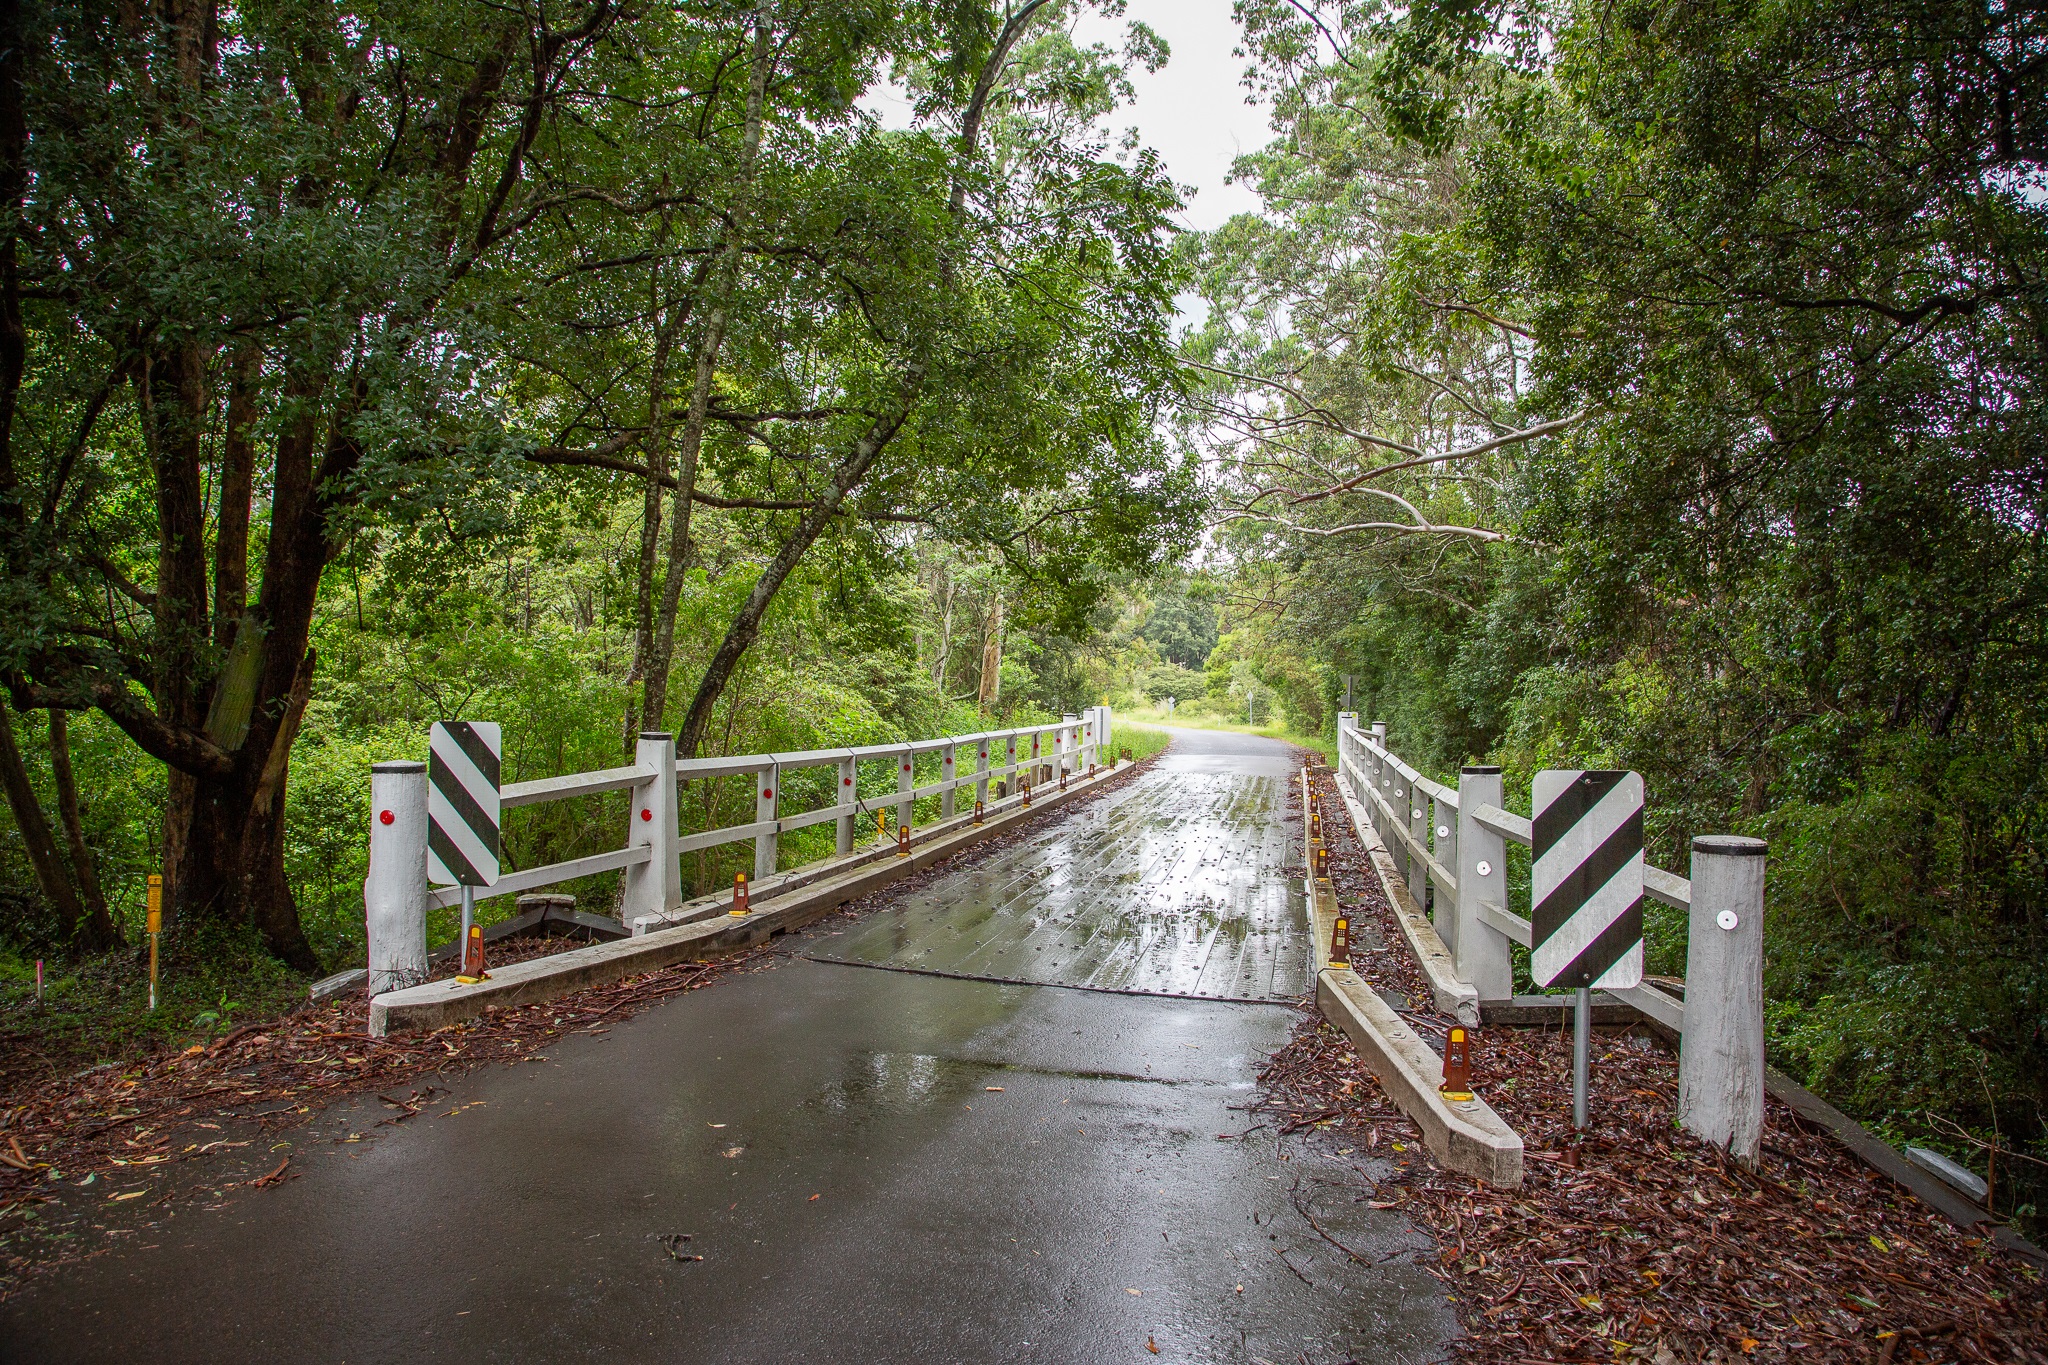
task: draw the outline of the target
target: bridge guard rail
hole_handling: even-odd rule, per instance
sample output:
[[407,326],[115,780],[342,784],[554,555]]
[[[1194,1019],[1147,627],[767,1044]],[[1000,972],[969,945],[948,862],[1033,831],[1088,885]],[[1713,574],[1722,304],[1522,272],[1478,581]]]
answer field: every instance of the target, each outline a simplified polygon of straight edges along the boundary
[[[1765,1071],[1761,974],[1766,849],[1761,841],[1733,836],[1701,836],[1693,839],[1691,879],[1646,865],[1645,895],[1688,913],[1687,983],[1683,1000],[1652,983],[1607,992],[1680,1036],[1679,1120],[1687,1129],[1753,1164],[1761,1142]],[[1531,845],[1530,821],[1506,810],[1501,769],[1484,765],[1463,767],[1455,789],[1427,778],[1390,749],[1385,721],[1362,727],[1355,712],[1338,714],[1337,779],[1387,847],[1415,902],[1428,907],[1460,980],[1476,990],[1482,1006],[1513,1001],[1512,944],[1530,945],[1532,923],[1510,905],[1506,875],[1507,844]]]
[[[942,820],[955,817],[961,788],[972,787],[974,801],[988,803],[991,783],[1035,785],[1101,765],[1111,731],[1111,709],[1106,704],[1039,725],[851,748],[678,759],[671,734],[647,731],[638,738],[633,765],[505,784],[500,807],[508,809],[630,790],[623,847],[503,875],[490,888],[479,888],[478,901],[530,892],[608,871],[622,872],[619,917],[627,928],[640,918],[675,914],[684,904],[680,857],[696,850],[753,841],[753,881],[775,876],[780,860],[779,835],[816,824],[835,823],[837,853],[853,852],[858,816],[893,807],[899,827],[909,825],[917,798],[939,796]],[[426,764],[396,761],[374,765],[365,899],[370,993],[374,994],[418,984],[427,978],[425,917],[430,910],[458,903],[461,888],[429,886],[426,863]],[[757,782],[752,821],[685,834],[680,829],[680,783],[745,773]],[[785,774],[809,768],[835,768],[837,802],[807,811],[789,811],[782,794]],[[861,797],[859,781],[862,763],[895,768],[895,788],[884,796]],[[916,785],[916,758],[934,754],[939,760],[939,781]],[[963,752],[974,755],[971,771],[961,771]]]

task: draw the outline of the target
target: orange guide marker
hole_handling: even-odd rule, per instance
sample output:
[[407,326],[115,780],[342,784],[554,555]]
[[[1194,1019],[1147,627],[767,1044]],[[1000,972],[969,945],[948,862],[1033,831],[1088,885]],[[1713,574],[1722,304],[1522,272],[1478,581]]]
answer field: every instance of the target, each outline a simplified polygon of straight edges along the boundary
[[1444,1076],[1440,1089],[1445,1099],[1452,1101],[1468,1101],[1473,1099],[1471,1073],[1470,1036],[1463,1026],[1452,1026],[1448,1032],[1443,1061]]
[[457,979],[467,984],[489,979],[485,966],[484,938],[482,926],[471,924],[463,956],[463,971]]
[[749,894],[747,874],[743,872],[735,873],[733,907],[728,914],[735,917],[744,917],[750,913]]

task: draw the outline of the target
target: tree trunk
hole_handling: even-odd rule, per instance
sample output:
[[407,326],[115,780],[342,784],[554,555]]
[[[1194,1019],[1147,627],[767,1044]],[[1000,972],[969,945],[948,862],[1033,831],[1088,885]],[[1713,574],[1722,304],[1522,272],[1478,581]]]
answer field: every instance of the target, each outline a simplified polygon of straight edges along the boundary
[[251,515],[255,457],[251,436],[255,421],[259,352],[250,345],[237,351],[232,362],[230,386],[221,451],[219,505],[214,558],[214,641],[219,648],[231,646],[246,606],[249,532]]
[[999,701],[1004,607],[1002,593],[998,587],[985,624],[979,684],[978,703],[983,711],[991,711]]
[[[795,531],[764,569],[706,669],[678,739],[678,754],[694,758],[719,697],[743,654],[758,636],[761,621],[783,583],[909,416],[923,382],[923,368],[912,365],[905,376],[901,404],[893,414],[877,420],[828,483],[824,494],[803,516]],[[980,75],[963,117],[953,174],[949,208],[955,219],[965,216],[966,171],[976,152],[984,112],[1012,48],[1049,0],[1028,0],[1006,23]],[[686,486],[693,491],[695,450],[688,453],[689,484],[678,481],[678,505],[688,509]],[[760,38],[766,27],[765,16],[757,30],[756,77],[764,85],[766,60]],[[941,257],[938,271],[942,287],[950,287],[954,274],[950,253]]]
[[635,644],[632,668],[627,679],[627,699],[623,741],[624,752],[629,756],[635,752],[639,732],[650,727],[643,723],[641,696],[633,691],[648,675],[655,636],[655,572],[662,516],[662,481],[668,473],[668,449],[663,422],[666,397],[665,372],[673,337],[664,320],[660,297],[659,269],[653,272],[655,344],[648,385],[650,435],[646,444],[648,473],[643,492],[643,512],[637,568],[635,600]]
[[691,396],[679,442],[678,472],[670,518],[670,544],[658,618],[644,685],[644,715],[649,725],[659,726],[664,716],[674,650],[674,631],[683,583],[689,566],[692,505],[713,380],[728,325],[730,305],[737,281],[742,229],[746,221],[763,122],[766,90],[774,64],[771,21],[766,6],[756,11],[753,51],[739,166],[740,186],[733,227],[728,228],[711,289],[710,305],[696,355]]
[[66,871],[59,849],[27,772],[13,732],[12,713],[0,707],[0,787],[4,787],[9,806],[43,896],[68,927],[78,925],[82,907]]
[[942,562],[939,569],[943,583],[941,596],[942,606],[937,652],[933,674],[936,689],[943,695],[945,691],[951,645],[951,631],[957,583]]
[[57,707],[49,710],[49,745],[58,796],[59,813],[65,832],[81,912],[71,930],[73,942],[84,950],[98,952],[117,946],[121,937],[111,918],[98,878],[93,858],[84,838],[77,786],[70,756],[67,713]]
[[832,476],[823,495],[804,513],[797,526],[760,575],[716,651],[698,688],[678,740],[678,755],[694,758],[718,700],[742,656],[758,636],[760,625],[777,592],[822,531],[837,516],[847,496],[858,486],[905,421],[915,400],[915,388],[907,390],[895,412],[872,426]]

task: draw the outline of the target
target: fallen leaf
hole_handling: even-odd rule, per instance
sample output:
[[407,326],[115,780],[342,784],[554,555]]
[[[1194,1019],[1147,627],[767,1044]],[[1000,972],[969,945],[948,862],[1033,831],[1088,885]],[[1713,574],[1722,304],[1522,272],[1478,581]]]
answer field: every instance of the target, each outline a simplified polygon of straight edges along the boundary
[[1142,1296],[1142,1291],[1136,1288],[1126,1288],[1125,1292],[1133,1296]]
[[736,1158],[743,1152],[744,1148],[739,1146],[735,1146],[722,1150],[721,1155],[727,1158]]
[[815,1202],[821,1197],[819,1194],[812,1194],[806,1202]]
[[1004,1088],[1000,1086],[984,1086],[985,1092],[996,1093],[1002,1093]]
[[1890,1249],[1884,1240],[1873,1234],[1869,1236],[1869,1243],[1879,1251],[1889,1253]]
[[1148,1336],[1146,1348],[1149,1352],[1156,1355],[1159,1354],[1159,1349],[1152,1338]]
[[138,1190],[129,1192],[117,1194],[110,1196],[110,1202],[119,1202],[139,1197],[144,1194],[147,1190]]

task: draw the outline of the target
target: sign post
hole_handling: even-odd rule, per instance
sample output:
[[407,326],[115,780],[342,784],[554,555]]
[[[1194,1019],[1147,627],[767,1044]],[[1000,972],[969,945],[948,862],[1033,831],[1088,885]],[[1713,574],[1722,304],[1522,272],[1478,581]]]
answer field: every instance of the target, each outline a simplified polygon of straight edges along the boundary
[[443,721],[431,727],[428,802],[428,867],[430,883],[462,887],[461,950],[463,967],[460,981],[484,980],[480,930],[474,928],[475,888],[493,886],[499,878],[501,730],[496,723]]
[[1535,774],[1532,788],[1531,975],[1540,986],[1568,985],[1576,989],[1572,1119],[1577,1129],[1587,1128],[1592,989],[1640,986],[1644,954],[1642,937],[1644,784],[1638,773],[1617,771],[1547,770]]
[[[149,1011],[154,1012],[158,1005],[159,947],[162,917],[163,878],[160,874],[149,874],[148,881],[146,912],[146,928],[150,943],[149,988]],[[39,963],[39,991],[40,987],[40,967]]]

